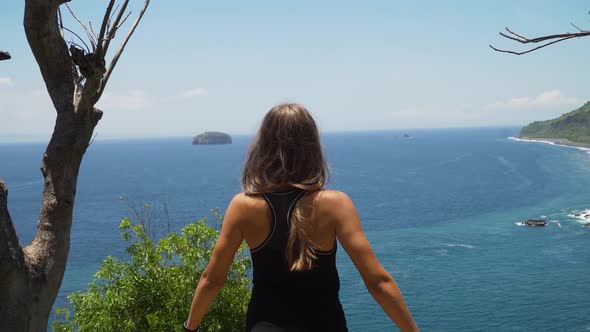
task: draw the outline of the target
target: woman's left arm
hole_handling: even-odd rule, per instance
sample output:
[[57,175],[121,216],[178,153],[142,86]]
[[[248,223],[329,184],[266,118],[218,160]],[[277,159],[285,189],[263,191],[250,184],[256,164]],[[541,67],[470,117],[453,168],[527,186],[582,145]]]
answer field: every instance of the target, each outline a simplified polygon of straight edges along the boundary
[[212,256],[200,279],[196,288],[189,314],[185,327],[191,330],[195,329],[199,326],[209,307],[223,286],[235,255],[241,244],[244,238],[239,226],[240,220],[244,214],[243,194],[236,194],[228,206],[223,219],[220,235],[214,247]]

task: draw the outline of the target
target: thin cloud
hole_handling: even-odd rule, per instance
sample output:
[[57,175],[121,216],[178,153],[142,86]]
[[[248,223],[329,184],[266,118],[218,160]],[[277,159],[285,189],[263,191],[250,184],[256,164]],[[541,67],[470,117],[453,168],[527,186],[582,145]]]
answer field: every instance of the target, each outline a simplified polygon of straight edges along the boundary
[[7,86],[11,86],[13,85],[12,81],[10,77],[0,77],[0,87]]
[[208,95],[209,93],[207,89],[203,88],[193,88],[183,93],[182,96],[186,98],[201,97],[209,96]]
[[486,105],[485,109],[523,109],[540,108],[560,106],[574,106],[582,103],[582,100],[578,98],[568,97],[563,94],[560,90],[556,89],[552,90],[546,91],[538,95],[531,97],[527,96],[519,97],[515,97],[505,100],[497,101],[491,104]]
[[108,109],[117,109],[128,110],[132,111],[143,110],[149,108],[151,104],[146,93],[142,90],[135,89],[124,94],[104,94],[99,103],[99,108]]

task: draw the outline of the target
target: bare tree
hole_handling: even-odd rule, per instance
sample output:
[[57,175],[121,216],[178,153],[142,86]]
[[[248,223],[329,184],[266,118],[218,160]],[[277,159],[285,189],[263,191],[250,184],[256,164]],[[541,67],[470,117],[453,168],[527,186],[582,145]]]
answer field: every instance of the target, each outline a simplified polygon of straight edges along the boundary
[[[130,0],[123,0],[120,7],[114,8],[116,0],[110,0],[97,34],[90,23],[90,29],[71,12],[81,25],[86,34],[90,47],[75,32],[62,25],[60,7],[70,0],[25,0],[24,26],[28,42],[39,67],[49,95],[57,113],[53,134],[43,155],[40,169],[44,178],[44,184],[37,230],[31,243],[23,248],[20,243],[8,210],[8,190],[5,182],[0,179],[0,331],[23,332],[45,332],[51,309],[61,284],[67,260],[70,244],[70,234],[79,168],[86,150],[90,144],[94,129],[104,113],[95,107],[124,49],[148,7],[150,0],[145,0],[141,11],[107,67],[105,58],[111,42],[118,30],[129,16],[127,8]],[[69,41],[69,48],[65,38],[68,33],[79,39]],[[80,46],[78,40],[87,46]]]
[[7,52],[0,51],[0,61],[5,60],[11,59],[11,57],[9,53]]
[[520,52],[516,51],[497,48],[491,45],[489,45],[494,51],[518,55],[526,54],[557,43],[575,38],[590,36],[590,30],[581,29],[573,23],[569,23],[578,31],[573,33],[569,32],[558,34],[554,34],[532,38],[528,38],[511,30],[507,27],[505,28],[506,32],[500,32],[500,35],[505,38],[515,41],[522,44],[530,44],[532,45],[541,43],[540,45]]

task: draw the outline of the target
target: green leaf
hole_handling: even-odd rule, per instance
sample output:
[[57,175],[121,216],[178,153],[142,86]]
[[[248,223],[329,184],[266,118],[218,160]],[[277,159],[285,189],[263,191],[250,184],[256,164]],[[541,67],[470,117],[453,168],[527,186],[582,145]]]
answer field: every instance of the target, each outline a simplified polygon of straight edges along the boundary
[[[121,236],[127,243],[128,258],[120,259],[109,256],[103,261],[94,278],[85,291],[77,291],[68,296],[69,303],[68,308],[56,308],[52,330],[57,332],[112,331],[128,332],[141,331],[180,331],[180,323],[187,318],[196,285],[208,262],[220,232],[209,225],[205,217],[183,227],[180,233],[169,233],[157,241],[149,237],[143,224],[134,222],[129,218],[123,218],[119,225]],[[231,267],[226,284],[210,308],[201,325],[203,331],[243,331],[245,315],[250,294],[250,281],[247,273],[250,268],[250,259],[244,254],[247,246],[242,244]],[[214,210],[215,220],[222,220],[221,216]],[[147,209],[153,208],[148,204],[143,207]]]

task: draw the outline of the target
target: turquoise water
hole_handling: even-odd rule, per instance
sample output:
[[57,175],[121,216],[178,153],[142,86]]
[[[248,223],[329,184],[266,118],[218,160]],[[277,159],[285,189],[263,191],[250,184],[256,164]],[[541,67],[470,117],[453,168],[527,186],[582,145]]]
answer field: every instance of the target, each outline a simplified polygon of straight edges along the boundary
[[[507,139],[516,129],[409,130],[412,138],[402,138],[403,131],[325,134],[323,140],[332,172],[331,187],[346,191],[356,204],[368,237],[378,257],[398,283],[422,331],[590,331],[590,251],[589,247],[590,229],[567,215],[590,207],[590,155],[580,150],[539,143],[520,142]],[[123,243],[117,231],[118,222],[127,212],[118,197],[140,197],[146,201],[167,201],[174,229],[209,213],[209,209],[217,207],[223,210],[239,186],[240,167],[250,138],[236,137],[232,146],[192,146],[188,138],[122,141],[95,141],[89,149],[82,165],[76,202],[70,259],[57,304],[64,304],[66,294],[85,287],[106,255],[123,255]],[[36,225],[42,182],[39,167],[44,146],[40,144],[0,144],[0,174],[8,181],[11,213],[23,244],[31,240]],[[341,298],[351,331],[383,331],[396,330],[368,293],[344,250],[340,247],[338,259],[342,283]],[[543,217],[551,222],[544,228],[530,228],[515,225],[522,219]]]

